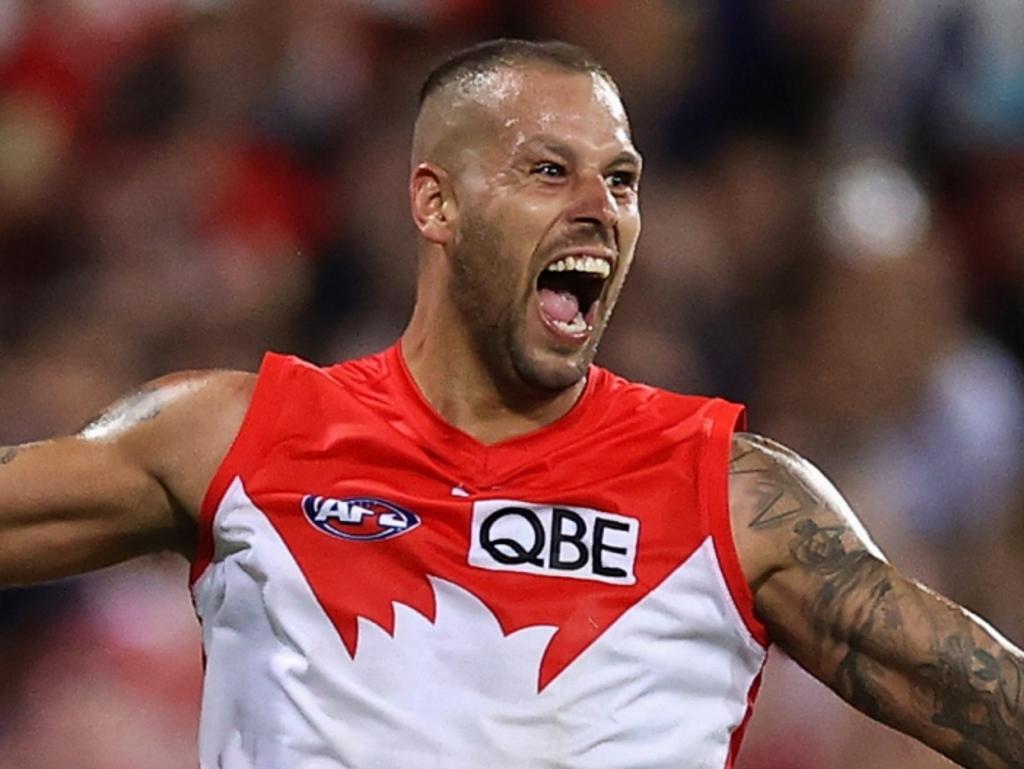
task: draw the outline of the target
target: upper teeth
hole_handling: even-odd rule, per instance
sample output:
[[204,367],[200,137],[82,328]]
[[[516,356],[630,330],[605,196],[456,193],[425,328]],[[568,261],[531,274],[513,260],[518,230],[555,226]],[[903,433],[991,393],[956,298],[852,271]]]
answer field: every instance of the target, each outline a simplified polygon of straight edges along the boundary
[[610,275],[611,267],[609,261],[603,258],[581,255],[571,255],[562,258],[547,267],[546,271],[560,272],[567,271],[575,271],[595,274],[605,279]]

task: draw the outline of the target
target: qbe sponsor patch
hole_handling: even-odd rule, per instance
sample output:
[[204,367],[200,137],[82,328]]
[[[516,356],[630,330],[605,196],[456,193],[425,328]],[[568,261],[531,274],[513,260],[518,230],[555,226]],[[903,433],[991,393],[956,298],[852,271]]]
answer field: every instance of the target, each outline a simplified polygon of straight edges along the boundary
[[484,500],[474,503],[468,561],[470,565],[485,569],[589,580],[631,586],[636,580],[634,571],[640,522],[635,518],[577,506],[539,504],[514,500]]

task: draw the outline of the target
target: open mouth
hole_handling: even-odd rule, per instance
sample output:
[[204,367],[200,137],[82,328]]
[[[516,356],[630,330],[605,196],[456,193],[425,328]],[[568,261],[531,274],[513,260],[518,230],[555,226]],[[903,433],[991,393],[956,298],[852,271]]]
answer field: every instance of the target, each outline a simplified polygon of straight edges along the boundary
[[591,331],[598,316],[601,295],[611,272],[611,260],[605,257],[585,255],[569,255],[561,258],[546,267],[538,277],[537,286],[541,315],[546,324],[557,333],[568,337],[581,338]]

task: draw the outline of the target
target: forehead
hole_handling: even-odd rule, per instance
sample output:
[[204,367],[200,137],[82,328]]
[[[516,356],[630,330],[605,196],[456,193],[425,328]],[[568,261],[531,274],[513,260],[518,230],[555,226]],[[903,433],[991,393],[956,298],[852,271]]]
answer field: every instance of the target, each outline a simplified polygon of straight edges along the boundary
[[540,67],[505,67],[475,76],[472,86],[474,99],[494,116],[500,143],[507,146],[518,146],[539,135],[560,137],[567,142],[580,142],[600,147],[620,149],[632,147],[628,118],[620,98],[611,84],[603,77],[594,73],[580,73]]

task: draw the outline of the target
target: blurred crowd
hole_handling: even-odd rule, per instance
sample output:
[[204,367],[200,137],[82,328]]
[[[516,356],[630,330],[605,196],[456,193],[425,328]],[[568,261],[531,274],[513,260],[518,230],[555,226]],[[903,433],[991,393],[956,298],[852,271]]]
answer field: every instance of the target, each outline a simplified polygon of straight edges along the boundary
[[[1024,642],[1024,459],[1024,8],[1018,0],[301,0],[0,0],[0,445],[72,432],[100,408],[142,382],[171,370],[211,367],[255,369],[268,347],[327,362],[381,349],[400,333],[412,305],[416,255],[404,188],[417,89],[428,70],[454,48],[494,36],[566,39],[592,49],[619,81],[646,164],[643,192],[644,230],[635,267],[598,361],[629,377],[684,391],[725,395],[749,404],[751,428],[786,442],[818,463],[845,491],[887,555],[906,571],[986,616],[1018,643]],[[169,557],[145,560],[84,578],[0,593],[0,769],[180,769],[194,765],[201,656],[182,563]],[[933,769],[950,764],[862,718],[774,652],[740,769]]]

